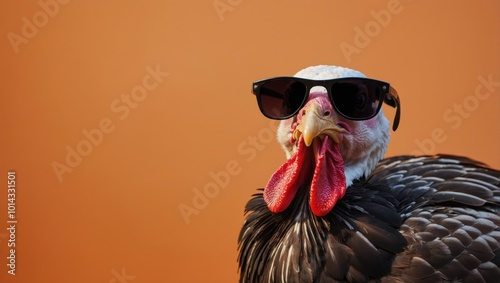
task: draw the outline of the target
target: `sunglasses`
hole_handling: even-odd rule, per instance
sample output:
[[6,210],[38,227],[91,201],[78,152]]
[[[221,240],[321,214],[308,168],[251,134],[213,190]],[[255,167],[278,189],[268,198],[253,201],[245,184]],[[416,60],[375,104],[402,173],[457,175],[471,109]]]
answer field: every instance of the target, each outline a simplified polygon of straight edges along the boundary
[[253,82],[253,92],[256,96],[259,107],[263,115],[271,119],[284,120],[296,115],[302,107],[306,104],[309,93],[312,87],[317,86],[321,86],[327,89],[330,101],[337,112],[342,116],[350,120],[367,120],[372,118],[378,114],[383,103],[384,102],[392,107],[396,107],[396,112],[393,127],[394,132],[397,129],[400,117],[400,105],[399,98],[395,89],[385,82],[367,78],[349,77],[351,78],[341,78],[326,80],[313,80],[295,77],[276,77]]

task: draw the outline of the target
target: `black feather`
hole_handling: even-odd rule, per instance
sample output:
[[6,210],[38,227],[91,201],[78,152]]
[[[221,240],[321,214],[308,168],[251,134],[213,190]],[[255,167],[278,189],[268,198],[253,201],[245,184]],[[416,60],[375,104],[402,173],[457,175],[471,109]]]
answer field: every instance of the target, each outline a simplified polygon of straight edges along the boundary
[[306,185],[301,187],[289,207],[281,213],[273,213],[269,211],[260,193],[253,196],[245,208],[246,218],[239,236],[239,254],[240,282],[382,282],[389,283],[458,281],[463,282],[499,282],[500,274],[500,171],[488,168],[484,164],[467,158],[447,155],[417,157],[401,156],[382,160],[369,176],[356,181],[347,190],[346,194],[325,217],[317,217],[311,211],[309,205],[309,189]]

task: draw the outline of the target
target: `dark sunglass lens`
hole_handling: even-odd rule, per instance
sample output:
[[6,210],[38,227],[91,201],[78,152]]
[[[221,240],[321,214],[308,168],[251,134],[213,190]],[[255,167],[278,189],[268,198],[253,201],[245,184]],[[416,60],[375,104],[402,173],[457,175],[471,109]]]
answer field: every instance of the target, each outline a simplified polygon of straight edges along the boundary
[[343,115],[349,118],[360,119],[367,119],[371,117],[376,113],[380,103],[381,92],[376,83],[368,81],[354,80],[348,80],[346,81],[337,83],[332,86],[331,93],[333,103],[338,111]]
[[306,86],[303,84],[292,79],[278,79],[276,80],[272,80],[265,82],[261,85],[259,95],[262,108],[265,115],[275,118],[282,118],[290,116],[300,108],[306,96]]

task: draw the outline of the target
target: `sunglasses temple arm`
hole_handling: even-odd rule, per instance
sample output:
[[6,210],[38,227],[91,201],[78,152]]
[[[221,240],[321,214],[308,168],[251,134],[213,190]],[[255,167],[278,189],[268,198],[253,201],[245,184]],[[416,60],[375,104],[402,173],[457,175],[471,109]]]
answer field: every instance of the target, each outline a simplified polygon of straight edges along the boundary
[[400,102],[399,97],[396,90],[391,86],[390,85],[389,99],[390,100],[385,102],[391,106],[396,108],[396,112],[392,128],[395,132],[398,127],[400,119],[401,106]]

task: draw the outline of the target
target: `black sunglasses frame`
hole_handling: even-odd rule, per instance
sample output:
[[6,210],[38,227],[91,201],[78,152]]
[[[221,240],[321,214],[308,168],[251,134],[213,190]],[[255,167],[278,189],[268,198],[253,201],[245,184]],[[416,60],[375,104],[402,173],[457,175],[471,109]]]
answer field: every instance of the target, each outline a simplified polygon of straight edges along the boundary
[[[267,118],[278,120],[284,120],[296,115],[305,104],[309,95],[311,89],[316,86],[322,86],[327,90],[330,102],[336,111],[342,116],[347,119],[357,121],[370,119],[376,116],[379,112],[383,103],[385,103],[392,107],[396,108],[396,112],[392,128],[394,132],[399,124],[401,107],[399,97],[396,90],[386,82],[368,78],[354,77],[349,77],[324,80],[314,80],[302,78],[286,76],[279,77],[274,77],[253,82],[252,91],[256,96],[258,105],[261,112]],[[339,111],[333,100],[332,87],[336,84],[354,80],[363,81],[367,81],[378,86],[381,91],[379,99],[379,104],[374,114],[368,117],[359,118],[355,118],[344,115],[341,111]],[[289,80],[303,84],[306,88],[306,93],[303,100],[298,108],[292,114],[282,117],[272,116],[266,113],[262,104],[260,91],[262,86],[266,83],[278,80]]]

